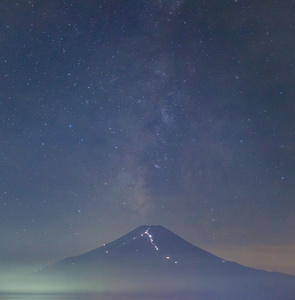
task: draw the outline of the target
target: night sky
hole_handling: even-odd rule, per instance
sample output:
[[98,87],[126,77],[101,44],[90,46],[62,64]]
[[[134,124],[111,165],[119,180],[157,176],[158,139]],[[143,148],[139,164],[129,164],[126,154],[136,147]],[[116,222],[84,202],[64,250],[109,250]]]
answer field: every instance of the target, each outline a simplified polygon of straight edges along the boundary
[[295,1],[253,0],[202,1],[196,0],[84,0],[52,0],[2,0],[0,4],[0,259],[1,276],[23,269],[34,270],[68,256],[78,255],[109,242],[143,224],[161,224],[190,242],[219,256],[253,267],[295,274]]

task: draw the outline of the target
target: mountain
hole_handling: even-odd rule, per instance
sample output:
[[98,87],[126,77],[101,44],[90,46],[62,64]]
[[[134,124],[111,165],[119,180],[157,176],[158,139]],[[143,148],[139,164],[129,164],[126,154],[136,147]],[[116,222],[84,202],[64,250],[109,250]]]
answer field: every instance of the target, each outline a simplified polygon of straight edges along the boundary
[[232,300],[237,299],[250,300],[295,300],[295,276],[258,270],[242,266],[236,263],[227,261],[201,249],[191,244],[162,226],[146,225],[139,227],[116,240],[101,247],[75,257],[68,257],[52,265],[46,267],[35,276],[39,278],[54,279],[63,284],[71,282],[75,290],[96,292],[100,294],[103,300],[109,295],[113,299],[123,299],[123,294],[128,299],[189,299]]

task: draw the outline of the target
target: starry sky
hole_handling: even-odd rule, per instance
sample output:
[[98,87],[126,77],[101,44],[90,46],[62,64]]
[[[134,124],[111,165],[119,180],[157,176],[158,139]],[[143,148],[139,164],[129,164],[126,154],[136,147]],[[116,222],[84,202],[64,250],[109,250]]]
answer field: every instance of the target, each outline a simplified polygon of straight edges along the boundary
[[69,1],[5,0],[0,3],[0,270],[35,269],[68,256],[78,255],[111,241],[143,224],[161,224],[192,243],[221,257],[253,267],[295,274],[295,83],[295,1],[197,0],[101,0]]

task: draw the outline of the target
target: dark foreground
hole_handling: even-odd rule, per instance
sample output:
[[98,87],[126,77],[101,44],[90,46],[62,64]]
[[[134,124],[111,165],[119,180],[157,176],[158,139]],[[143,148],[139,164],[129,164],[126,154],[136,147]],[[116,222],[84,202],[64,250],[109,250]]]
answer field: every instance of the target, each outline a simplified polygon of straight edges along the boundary
[[[173,294],[175,295],[169,294],[150,294],[152,293],[146,294],[111,294],[113,295],[107,294],[55,294],[25,293],[27,294],[20,293],[14,294],[16,293],[0,293],[0,299],[3,300],[128,300],[164,300],[169,299],[173,300],[180,299],[193,299],[198,300],[195,295]],[[199,298],[202,299],[208,299],[206,298]]]
[[[142,293],[132,294],[125,294],[121,293],[115,294],[63,294],[52,294],[28,293],[24,294],[20,293],[15,294],[9,293],[0,293],[0,299],[3,300],[221,300],[225,299],[230,300],[236,300],[240,298],[234,296],[229,298],[224,295],[216,293],[212,292],[213,293],[202,293],[198,294],[194,293],[172,293],[166,294],[156,293],[140,294]],[[266,295],[262,295],[258,291],[257,295],[251,295],[251,299],[261,299],[261,295],[263,298]],[[279,300],[278,295],[269,295],[269,300]],[[285,299],[295,300],[295,296],[291,296]],[[267,294],[267,291],[264,292]]]

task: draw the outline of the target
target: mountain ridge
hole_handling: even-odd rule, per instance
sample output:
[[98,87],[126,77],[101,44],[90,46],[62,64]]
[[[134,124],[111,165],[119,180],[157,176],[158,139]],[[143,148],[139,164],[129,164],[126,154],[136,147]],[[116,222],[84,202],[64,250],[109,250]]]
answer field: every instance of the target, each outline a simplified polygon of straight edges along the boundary
[[109,292],[125,292],[129,293],[150,292],[161,292],[173,294],[178,293],[188,293],[194,297],[201,297],[215,300],[232,299],[252,300],[257,293],[260,295],[260,300],[280,299],[285,300],[295,300],[295,276],[255,269],[243,266],[237,263],[225,260],[206,251],[190,243],[161,225],[142,225],[111,242],[100,247],[73,257],[68,257],[52,265],[46,267],[38,273],[41,277],[45,275],[62,278],[73,278],[76,283],[85,290],[91,289]]

